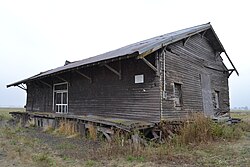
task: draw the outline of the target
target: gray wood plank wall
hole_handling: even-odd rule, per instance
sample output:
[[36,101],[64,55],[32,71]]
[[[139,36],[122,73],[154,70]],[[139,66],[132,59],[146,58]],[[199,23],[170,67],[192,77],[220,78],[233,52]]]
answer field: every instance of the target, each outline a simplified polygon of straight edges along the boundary
[[[62,77],[70,81],[68,92],[68,96],[69,100],[68,104],[69,114],[86,115],[96,115],[109,117],[133,119],[152,121],[156,122],[160,120],[160,99],[159,78],[154,71],[145,64],[141,59],[132,58],[121,61],[121,67],[122,77],[119,81],[119,77],[107,68],[100,65],[80,70],[92,78],[92,84],[88,80],[75,72],[65,73],[67,74],[61,74]],[[28,87],[28,93],[27,110],[52,112],[52,88],[46,87],[40,87],[31,83]],[[138,74],[144,74],[144,83],[136,84],[134,82],[134,76]],[[119,61],[110,63],[108,64],[115,69],[119,70]],[[153,64],[155,61],[155,55],[151,55],[146,58]],[[52,82],[56,83],[53,77],[51,77]]]
[[[202,87],[201,76],[204,74],[209,74],[211,83],[209,87],[211,87],[209,91],[212,93],[216,90],[220,92],[219,102],[221,107],[218,109],[213,109],[213,104],[210,113],[215,113],[219,111],[224,113],[229,111],[229,102],[228,79],[228,72],[221,72],[224,70],[226,70],[222,63],[222,59],[216,58],[216,53],[213,49],[209,43],[207,39],[201,37],[201,35],[195,35],[188,40],[184,46],[182,41],[177,42],[168,46],[165,56],[166,64],[165,62],[166,70],[166,84],[167,98],[162,101],[163,108],[162,115],[162,119],[170,119],[181,118],[186,117],[188,113],[193,112],[204,112],[204,107],[205,103],[212,103],[212,99],[203,101]],[[182,107],[175,107],[174,102],[174,83],[178,83],[182,84],[182,93],[183,103]],[[218,69],[222,71],[213,70],[212,68]],[[211,68],[207,68],[206,66],[212,67]]]
[[[163,83],[163,55],[159,56],[160,58],[159,62],[161,65],[161,77],[157,76],[155,72],[150,68],[141,60],[135,58],[131,58],[121,61],[121,79],[114,73],[104,66],[99,65],[81,69],[79,70],[93,79],[91,84],[88,79],[83,77],[74,71],[60,74],[60,77],[65,78],[69,83],[68,93],[69,101],[68,105],[69,114],[86,115],[96,115],[110,117],[133,119],[152,121],[158,122],[161,119],[176,119],[184,117],[191,112],[204,112],[204,103],[207,103],[207,108],[211,107],[211,113],[221,112],[225,113],[229,111],[228,72],[222,72],[225,68],[222,63],[222,58],[214,56],[217,54],[211,46],[207,39],[198,34],[193,36],[183,46],[183,40],[169,45],[165,51],[166,87],[167,99],[162,99]],[[53,100],[53,88],[43,84],[38,81],[35,81],[28,84],[27,99],[27,111],[52,112]],[[215,90],[220,92],[219,105],[218,109],[213,108],[211,97],[204,99],[204,94],[202,90],[202,75],[208,75],[211,83],[207,86],[212,88],[204,91],[213,93]],[[182,107],[175,107],[174,102],[174,83],[178,83],[182,85],[182,98],[183,103]],[[134,84],[134,76],[138,74],[144,74],[145,83],[141,84]],[[54,76],[42,79],[52,85],[55,83],[64,82]],[[155,62],[155,53],[146,57],[153,65]],[[108,64],[118,70],[119,68],[119,61],[116,61]]]

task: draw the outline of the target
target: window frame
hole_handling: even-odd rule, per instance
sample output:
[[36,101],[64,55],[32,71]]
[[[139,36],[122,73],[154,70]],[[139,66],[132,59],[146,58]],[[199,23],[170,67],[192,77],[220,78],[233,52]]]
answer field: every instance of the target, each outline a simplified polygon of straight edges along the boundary
[[219,109],[220,107],[220,99],[219,101],[220,97],[220,91],[216,90],[214,90],[214,100],[213,98],[214,105],[214,109]]
[[[183,100],[182,93],[183,95],[182,88],[182,83],[174,82],[173,85],[173,89],[174,103],[174,107],[183,107]],[[179,95],[177,98],[176,94],[176,85],[179,85],[179,89],[180,87],[179,91]],[[179,103],[177,106],[177,100],[178,98]]]
[[[55,113],[66,114],[68,113],[68,82],[61,82],[63,83],[59,83],[53,84],[53,111],[55,111]],[[60,99],[61,103],[59,104],[57,104],[56,100],[55,102],[55,97],[57,94],[58,93],[62,95],[60,95],[61,97],[61,101]],[[56,90],[55,87],[59,85],[63,85],[66,84],[66,89]],[[63,111],[63,106],[66,106],[66,112],[61,112],[57,111],[57,107],[55,106],[60,106]],[[66,93],[66,104],[63,103],[64,99],[63,101],[63,95],[64,97],[63,93]]]

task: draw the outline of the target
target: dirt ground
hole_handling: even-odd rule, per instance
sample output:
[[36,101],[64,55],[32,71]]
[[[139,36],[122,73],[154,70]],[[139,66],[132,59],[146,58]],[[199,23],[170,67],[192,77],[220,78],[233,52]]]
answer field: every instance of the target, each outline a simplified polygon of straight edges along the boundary
[[[202,144],[198,146],[174,148],[172,152],[165,157],[159,157],[148,159],[146,157],[140,156],[136,157],[132,155],[130,156],[126,155],[118,157],[111,153],[104,155],[98,155],[105,152],[105,150],[97,151],[102,147],[99,141],[94,141],[78,137],[66,136],[53,131],[45,133],[43,129],[35,127],[24,128],[9,126],[6,120],[2,120],[0,123],[0,167],[8,167],[17,166],[24,167],[37,166],[41,167],[46,166],[85,166],[89,167],[96,166],[129,167],[135,166],[139,167],[164,166],[240,166],[247,167],[250,163],[250,132],[243,136],[240,140],[234,141],[217,142]],[[161,154],[157,154],[156,156],[161,156]]]

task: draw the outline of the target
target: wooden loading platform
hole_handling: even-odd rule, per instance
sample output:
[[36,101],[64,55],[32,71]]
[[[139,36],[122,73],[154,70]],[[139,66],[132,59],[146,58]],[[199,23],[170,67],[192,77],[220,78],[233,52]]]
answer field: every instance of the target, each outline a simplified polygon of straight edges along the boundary
[[156,128],[159,123],[152,122],[148,122],[136,120],[132,120],[116,118],[109,118],[91,115],[82,116],[78,115],[67,115],[54,113],[36,112],[10,112],[10,113],[14,119],[13,120],[15,124],[19,123],[23,126],[28,126],[32,123],[36,126],[45,128],[51,126],[54,130],[60,126],[60,122],[64,121],[73,123],[75,128],[75,132],[79,133],[81,136],[85,136],[90,126],[94,126],[98,133],[102,133],[108,140],[111,140],[113,135],[118,131],[123,133],[132,134],[135,132],[141,132],[145,134],[151,133],[155,139],[160,137],[161,132]]

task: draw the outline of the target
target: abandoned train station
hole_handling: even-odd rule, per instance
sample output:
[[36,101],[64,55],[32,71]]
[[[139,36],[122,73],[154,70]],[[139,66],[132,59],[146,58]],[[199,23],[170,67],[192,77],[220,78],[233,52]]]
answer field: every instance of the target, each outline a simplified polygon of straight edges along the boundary
[[[210,117],[214,117],[227,114],[230,109],[228,79],[233,72],[239,73],[232,62],[210,23],[207,23],[166,34],[132,44],[97,56],[74,62],[66,61],[63,66],[43,72],[29,78],[8,85],[6,87],[17,86],[27,91],[26,111],[26,116],[31,117],[36,119],[36,124],[43,125],[59,118],[66,118],[74,120],[79,123],[86,125],[90,122],[98,124],[100,129],[100,127],[114,127],[130,130],[128,127],[149,128],[163,120],[177,120],[185,118],[190,113],[197,112],[201,112]],[[230,68],[225,66],[222,59],[228,59],[231,64]],[[108,130],[104,133],[111,133]]]

